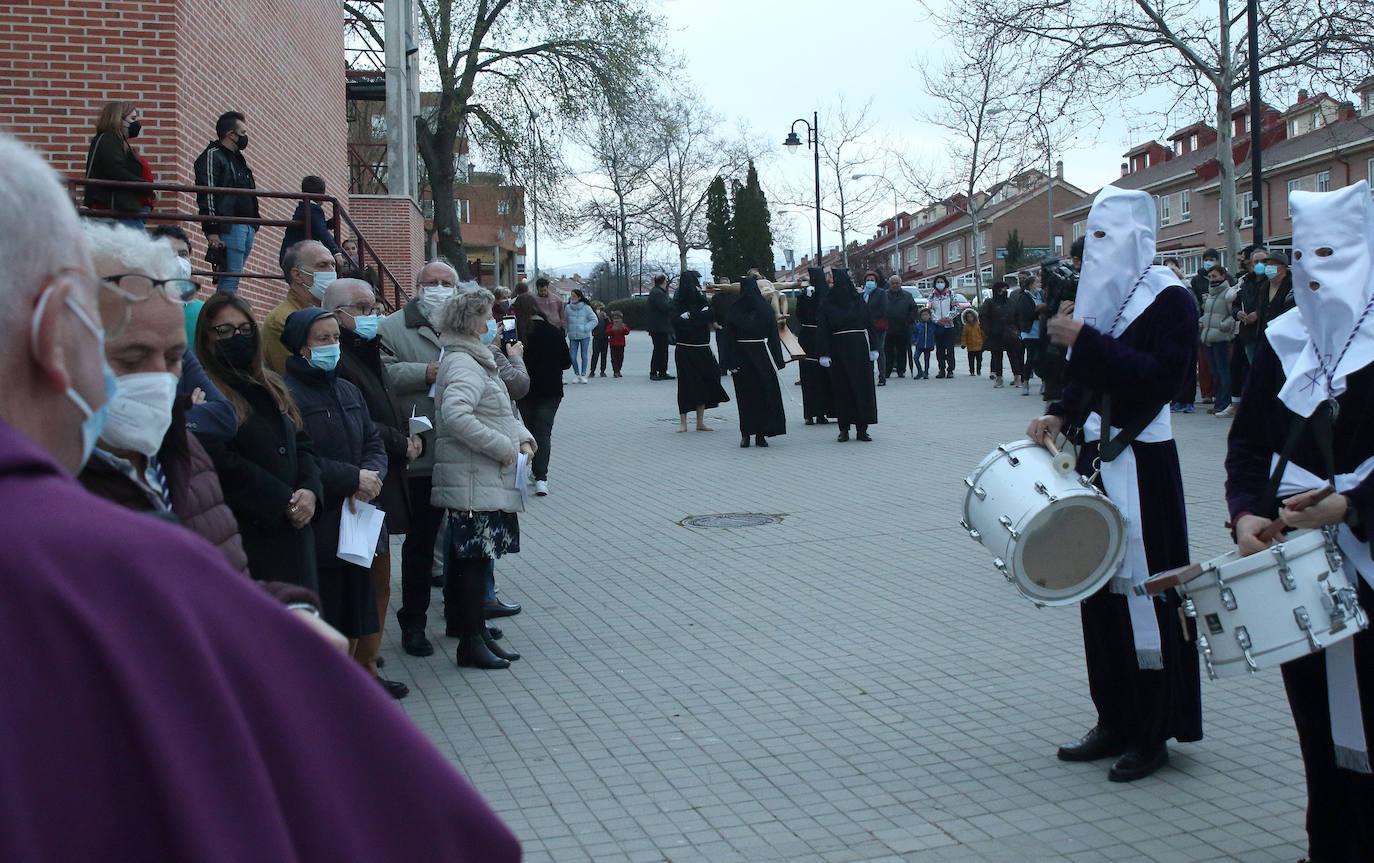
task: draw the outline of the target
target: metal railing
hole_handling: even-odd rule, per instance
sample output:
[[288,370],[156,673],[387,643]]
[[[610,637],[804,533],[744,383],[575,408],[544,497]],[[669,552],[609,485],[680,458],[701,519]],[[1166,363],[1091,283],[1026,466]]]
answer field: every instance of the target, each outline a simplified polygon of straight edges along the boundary
[[[138,192],[169,192],[193,194],[208,194],[315,202],[332,206],[334,240],[337,245],[342,237],[342,226],[346,225],[357,240],[359,249],[358,269],[365,272],[370,265],[376,265],[378,297],[389,310],[400,308],[411,296],[381,260],[336,197],[326,194],[214,187],[153,182],[118,181],[69,176],[65,181],[72,192],[80,192],[87,187]],[[136,213],[82,207],[78,194],[77,212],[84,217],[111,219],[134,218],[163,223],[189,222],[301,228],[305,240],[311,239],[311,221],[308,207],[304,220],[239,217],[153,210]],[[194,271],[193,275],[218,279],[234,276],[245,279],[286,281],[285,275],[279,272],[273,274],[206,270]]]

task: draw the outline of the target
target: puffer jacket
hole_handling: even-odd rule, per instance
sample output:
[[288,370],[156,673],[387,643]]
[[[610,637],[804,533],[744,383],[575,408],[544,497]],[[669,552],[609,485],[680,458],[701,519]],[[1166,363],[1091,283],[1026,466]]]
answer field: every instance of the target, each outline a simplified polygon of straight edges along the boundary
[[567,335],[569,339],[578,339],[591,338],[597,323],[597,315],[587,302],[579,302],[566,305],[567,325]]
[[1226,283],[1220,283],[1216,290],[1204,296],[1200,321],[1200,340],[1202,345],[1208,345],[1232,341],[1237,324],[1231,310],[1231,304],[1227,297],[1228,290]]
[[525,443],[534,444],[533,436],[516,417],[510,398],[489,349],[472,336],[445,334],[442,340],[445,353],[436,384],[437,438],[431,501],[434,506],[452,510],[520,512],[524,508],[516,487],[517,461],[501,464]]

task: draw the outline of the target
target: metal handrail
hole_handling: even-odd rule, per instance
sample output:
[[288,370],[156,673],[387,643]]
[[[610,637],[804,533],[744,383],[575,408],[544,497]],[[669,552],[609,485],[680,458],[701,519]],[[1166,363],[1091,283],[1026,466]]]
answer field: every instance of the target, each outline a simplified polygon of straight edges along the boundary
[[[380,279],[390,283],[393,301],[388,300],[384,285],[379,287],[380,298],[385,307],[393,310],[402,306],[410,299],[410,294],[379,257],[335,196],[321,193],[290,192],[136,181],[122,181],[68,176],[66,183],[74,191],[88,186],[143,192],[157,192],[161,191],[196,194],[209,194],[330,203],[334,219],[333,235],[337,245],[342,235],[340,218],[350,228],[359,245],[359,269],[365,270],[371,257]],[[190,222],[285,227],[298,226],[302,228],[305,240],[311,239],[311,225],[308,216],[302,220],[220,216],[174,211],[151,211],[128,216],[163,222]],[[237,276],[241,278],[285,281],[285,275],[205,271],[194,274],[215,277]],[[115,211],[77,206],[79,215],[98,218],[110,218]]]

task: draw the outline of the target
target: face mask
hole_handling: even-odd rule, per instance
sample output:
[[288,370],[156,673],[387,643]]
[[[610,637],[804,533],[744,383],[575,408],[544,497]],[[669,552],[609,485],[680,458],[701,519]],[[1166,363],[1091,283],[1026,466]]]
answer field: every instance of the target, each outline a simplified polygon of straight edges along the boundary
[[479,338],[484,345],[490,345],[494,340],[498,332],[498,327],[497,322],[493,319],[488,319],[486,332],[480,335]]
[[333,282],[337,280],[337,275],[333,270],[321,272],[318,271],[313,273],[313,281],[309,291],[317,299],[322,300],[326,290]]
[[247,150],[248,144],[248,137],[247,133],[240,133],[237,143],[237,147],[239,151]]
[[141,132],[142,125],[141,121],[135,120],[128,127],[127,137],[131,139],[138,137]]
[[1213,261],[1204,262],[1201,272],[1205,275],[1215,266],[1217,262]]
[[456,288],[435,285],[422,289],[419,299],[422,309],[427,316],[432,317],[445,302],[456,294]]
[[215,351],[218,358],[227,366],[236,370],[246,372],[252,367],[253,361],[258,352],[258,339],[256,334],[236,334],[227,338],[217,341],[215,345]]
[[[82,450],[81,465],[85,464],[99,439],[107,418],[109,407],[117,391],[117,379],[104,358],[104,331],[92,321],[85,311],[69,297],[65,303],[88,329],[96,336],[102,363],[105,397],[99,408],[93,410],[87,401],[70,385],[63,394],[83,413],[82,431]],[[32,321],[31,336],[32,351],[37,355],[38,327],[51,292],[47,290],[38,301]]]
[[189,259],[178,256],[175,259],[175,265],[177,273],[177,278],[186,279],[190,279],[192,275],[192,265]]
[[108,417],[101,434],[103,440],[117,448],[134,451],[150,457],[158,452],[172,420],[172,410],[179,378],[169,373],[139,373],[117,377],[117,393],[109,403]]
[[310,347],[311,355],[307,361],[312,367],[328,372],[334,370],[340,358],[341,350],[338,344]]
[[360,337],[366,340],[371,340],[376,337],[378,330],[379,324],[382,318],[380,315],[354,316],[354,332]]
[[864,286],[866,290],[872,290],[876,288],[876,283],[871,280],[866,281]]

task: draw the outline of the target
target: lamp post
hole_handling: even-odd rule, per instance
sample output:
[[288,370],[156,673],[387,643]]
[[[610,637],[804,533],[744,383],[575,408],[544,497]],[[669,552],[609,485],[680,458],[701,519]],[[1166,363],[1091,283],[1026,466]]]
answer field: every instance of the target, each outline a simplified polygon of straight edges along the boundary
[[1250,102],[1252,197],[1252,217],[1253,243],[1260,246],[1264,240],[1262,193],[1262,146],[1261,126],[1263,114],[1260,98],[1260,76],[1258,54],[1258,0],[1249,0],[1247,12],[1248,18],[1248,66]]
[[530,173],[530,194],[531,234],[533,275],[530,280],[538,280],[539,274],[537,240],[537,192],[538,130],[537,121],[540,116],[538,110],[531,110],[531,155],[535,164]]
[[893,195],[894,201],[894,218],[893,222],[894,256],[893,274],[900,275],[901,269],[901,263],[899,237],[900,221],[900,208],[897,189],[885,176],[865,173],[858,173],[851,176],[852,180],[869,179],[875,179],[887,184]]
[[792,152],[798,152],[803,143],[796,132],[797,123],[805,125],[807,132],[807,145],[813,149],[814,159],[816,239],[816,265],[821,267],[822,255],[821,223],[820,167],[819,162],[819,131],[818,112],[813,112],[813,119],[809,124],[803,117],[794,121],[782,145]]

